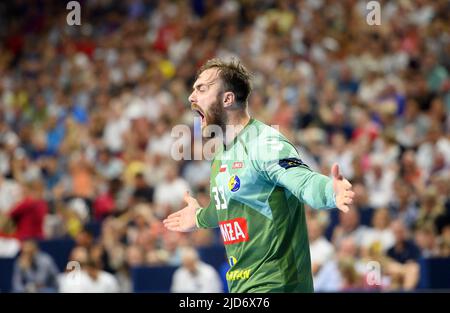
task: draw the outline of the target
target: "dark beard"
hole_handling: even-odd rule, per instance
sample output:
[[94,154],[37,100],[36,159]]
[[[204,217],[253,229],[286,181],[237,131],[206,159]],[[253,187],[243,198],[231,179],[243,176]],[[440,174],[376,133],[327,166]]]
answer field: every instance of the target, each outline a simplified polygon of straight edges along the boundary
[[[224,108],[221,102],[222,94],[218,94],[216,101],[213,105],[212,104],[209,110],[205,115],[205,120],[206,118],[207,125],[215,125],[219,126],[222,130],[223,133],[225,133],[226,126],[227,122],[227,116]],[[218,134],[212,133],[211,136],[212,138],[216,136]]]

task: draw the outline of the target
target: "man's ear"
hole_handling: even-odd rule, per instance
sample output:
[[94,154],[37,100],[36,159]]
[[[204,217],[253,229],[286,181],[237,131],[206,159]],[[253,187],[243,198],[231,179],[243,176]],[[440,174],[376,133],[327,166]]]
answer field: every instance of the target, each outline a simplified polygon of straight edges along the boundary
[[228,92],[224,92],[222,101],[223,101],[224,108],[228,108],[229,107],[235,103],[235,96],[233,92],[229,91]]

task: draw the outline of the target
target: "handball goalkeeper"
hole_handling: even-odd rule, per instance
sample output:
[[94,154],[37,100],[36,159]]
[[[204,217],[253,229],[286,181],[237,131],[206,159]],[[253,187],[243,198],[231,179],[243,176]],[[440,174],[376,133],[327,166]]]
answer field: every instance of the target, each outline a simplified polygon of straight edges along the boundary
[[331,178],[312,171],[301,159],[294,146],[278,130],[250,117],[248,110],[248,98],[251,91],[250,74],[240,62],[235,60],[229,62],[213,58],[201,67],[189,98],[191,108],[199,114],[203,132],[209,125],[216,125],[223,130],[223,142],[212,160],[210,183],[210,205],[201,208],[196,199],[186,193],[184,199],[187,204],[185,208],[170,215],[164,221],[165,227],[172,231],[187,232],[200,228],[220,228],[231,269],[227,272],[227,280],[230,292],[313,292],[313,287],[309,245],[306,225],[304,203],[315,209],[337,208],[347,213],[354,197],[349,181],[342,177],[337,164],[332,165]]

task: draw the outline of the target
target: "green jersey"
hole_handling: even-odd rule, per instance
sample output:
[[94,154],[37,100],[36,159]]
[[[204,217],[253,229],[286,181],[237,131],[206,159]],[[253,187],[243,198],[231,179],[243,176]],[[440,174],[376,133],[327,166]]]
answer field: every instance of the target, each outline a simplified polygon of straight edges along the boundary
[[305,216],[304,202],[314,208],[335,208],[335,198],[331,179],[313,171],[301,160],[294,146],[278,131],[252,118],[247,125],[230,144],[221,148],[216,154],[212,164],[210,186],[211,201],[208,207],[198,209],[196,217],[197,227],[208,228],[220,227],[229,262],[231,267],[226,276],[230,292],[313,292],[313,287],[309,246]]

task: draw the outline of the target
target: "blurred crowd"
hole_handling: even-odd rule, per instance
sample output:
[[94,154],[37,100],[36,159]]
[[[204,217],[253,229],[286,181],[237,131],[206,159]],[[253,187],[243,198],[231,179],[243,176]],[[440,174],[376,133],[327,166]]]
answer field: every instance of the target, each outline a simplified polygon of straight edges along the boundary
[[[275,126],[297,146],[303,161],[316,171],[328,174],[332,163],[338,162],[344,175],[352,182],[357,198],[351,212],[340,217],[329,238],[324,235],[330,224],[330,212],[307,210],[312,261],[316,290],[331,291],[373,288],[369,280],[380,279],[381,290],[407,290],[416,288],[419,277],[418,258],[434,256],[450,257],[450,57],[450,3],[444,0],[415,0],[381,1],[381,25],[369,26],[366,21],[366,0],[300,0],[296,1],[254,0],[194,0],[190,1],[112,0],[81,1],[81,25],[68,26],[65,3],[51,0],[21,1],[0,3],[0,255],[12,255],[19,250],[18,240],[72,237],[77,242],[70,259],[80,261],[90,276],[103,275],[107,291],[131,291],[129,269],[134,266],[183,265],[182,250],[220,244],[220,239],[214,230],[203,230],[188,234],[166,232],[161,222],[168,214],[183,207],[183,192],[189,189],[202,206],[209,203],[209,160],[172,160],[171,148],[176,139],[170,135],[174,125],[195,125],[188,100],[198,67],[212,57],[237,57],[253,72],[253,90],[249,103],[251,116]],[[36,255],[35,245],[31,242],[15,268],[17,291],[32,290],[22,286],[32,263],[26,255]],[[380,277],[366,277],[369,260],[381,266]],[[362,225],[359,215],[364,211],[373,211],[370,225]],[[56,271],[45,257],[40,262],[48,275]],[[99,236],[95,237],[91,228],[96,225],[101,228]]]

